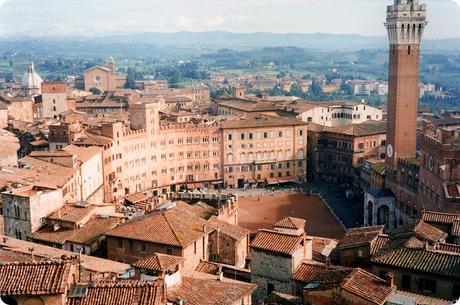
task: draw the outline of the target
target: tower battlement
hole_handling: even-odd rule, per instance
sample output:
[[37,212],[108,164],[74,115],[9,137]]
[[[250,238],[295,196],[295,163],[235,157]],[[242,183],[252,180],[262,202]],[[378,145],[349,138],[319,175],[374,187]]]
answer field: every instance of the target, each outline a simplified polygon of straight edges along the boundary
[[390,45],[409,45],[420,44],[427,23],[426,18],[426,4],[419,4],[419,0],[395,0],[394,5],[387,6],[387,17],[385,25],[387,29]]

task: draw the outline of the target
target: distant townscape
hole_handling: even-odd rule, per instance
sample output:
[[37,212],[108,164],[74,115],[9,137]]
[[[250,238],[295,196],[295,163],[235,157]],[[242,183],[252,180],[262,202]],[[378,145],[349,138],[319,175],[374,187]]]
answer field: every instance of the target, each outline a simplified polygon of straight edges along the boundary
[[[302,305],[448,305],[460,298],[460,118],[459,97],[457,87],[421,80],[421,46],[428,8],[417,0],[396,0],[387,7],[388,55],[387,76],[360,78],[341,72],[341,68],[327,66],[327,71],[301,74],[278,69],[276,61],[246,71],[214,68],[207,71],[189,61],[157,68],[150,74],[142,73],[111,56],[87,66],[77,73],[62,61],[61,70],[48,67],[39,59],[47,75],[29,59],[21,77],[9,70],[0,80],[0,305],[16,305]],[[18,68],[12,60],[9,68]]]

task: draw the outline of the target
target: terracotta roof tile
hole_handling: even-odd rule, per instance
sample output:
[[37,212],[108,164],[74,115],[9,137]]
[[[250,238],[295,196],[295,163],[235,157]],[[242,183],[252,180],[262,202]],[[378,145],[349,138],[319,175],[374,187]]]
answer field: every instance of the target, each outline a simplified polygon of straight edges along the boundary
[[442,243],[440,243],[435,246],[435,250],[441,252],[447,252],[460,254],[460,245],[456,244]]
[[175,269],[179,265],[185,260],[181,257],[175,256],[156,253],[155,255],[140,260],[131,265],[136,268],[157,271],[166,271]]
[[300,126],[308,124],[297,119],[285,117],[271,117],[269,118],[242,118],[230,120],[227,120],[222,123],[222,129],[248,128],[274,127],[287,126]]
[[51,220],[56,220],[68,222],[72,222],[77,224],[84,218],[93,210],[97,208],[93,204],[86,207],[80,207],[76,205],[72,204],[64,204],[63,207],[50,214],[47,218]]
[[168,288],[167,297],[169,301],[173,302],[181,299],[185,301],[187,305],[230,305],[235,304],[240,301],[245,297],[251,294],[255,289],[257,285],[233,281],[229,281],[227,280],[221,281],[214,279],[205,279],[189,277],[184,276],[181,284],[170,288]]
[[449,224],[453,223],[454,220],[460,219],[460,215],[458,214],[445,213],[428,211],[424,211],[421,216],[421,219],[428,223],[432,223]]
[[405,236],[409,237],[410,236],[414,236],[422,240],[428,241],[434,243],[444,241],[447,236],[447,234],[441,230],[429,224],[422,220],[420,220],[412,224],[409,224],[397,227],[392,233],[391,238],[400,238]]
[[195,215],[190,209],[189,205],[181,201],[169,204],[173,205],[168,209],[162,211],[158,211],[135,218],[115,228],[107,233],[108,236],[112,236],[174,246],[185,247],[205,235],[209,234],[208,223],[203,219]]
[[[398,297],[398,296],[407,297],[414,299],[417,305],[451,305],[452,303],[453,302],[449,301],[432,297],[414,293],[408,292],[406,291],[396,290],[393,296]],[[389,300],[390,303],[397,303],[395,302],[391,302],[392,297]]]
[[233,225],[227,222],[220,220],[215,216],[213,216],[207,221],[210,223],[210,227],[212,227],[216,229],[219,228],[220,232],[232,238],[233,239],[238,241],[249,235],[250,231],[245,228],[235,225]]
[[195,269],[195,271],[214,275],[218,275],[221,269],[219,265],[211,262],[205,261],[200,261],[200,262]]
[[341,284],[341,288],[360,297],[370,301],[377,304],[384,304],[393,292],[394,288],[388,286],[385,280],[381,279],[374,275],[359,268],[352,271],[344,280]]
[[283,219],[274,224],[273,227],[285,228],[290,229],[296,229],[296,230],[300,229],[304,229],[305,227],[306,220],[304,219],[297,218],[293,217],[287,217]]
[[373,263],[412,270],[418,272],[428,273],[460,279],[460,255],[456,253],[450,253],[432,250],[405,248],[398,248],[396,249],[376,256],[371,259]]
[[71,242],[79,244],[91,246],[93,242],[103,236],[108,231],[112,229],[120,223],[121,219],[113,217],[106,218],[94,217],[82,226],[76,229],[61,228],[55,232],[52,226],[47,226],[39,230],[32,234],[31,239],[38,241],[47,242],[55,244],[63,244],[67,242]]
[[52,262],[46,261],[41,261],[39,262],[16,262],[0,265],[0,295],[38,295],[61,294],[65,292],[67,283],[69,279],[71,268],[71,261],[56,261]]
[[[0,243],[2,247],[0,251],[9,251],[18,254],[18,256],[23,256],[27,255],[30,257],[30,249],[33,248],[35,258],[46,259],[59,259],[64,255],[66,256],[75,255],[75,253],[35,243],[0,236]],[[120,275],[126,272],[130,267],[130,265],[114,261],[86,255],[81,255],[81,264],[84,269],[97,274],[105,273],[106,274],[110,273]],[[6,242],[2,242],[2,238],[6,238]]]
[[338,249],[342,249],[359,246],[365,244],[370,243],[376,239],[379,235],[383,233],[384,226],[375,226],[371,227],[364,227],[354,228],[347,230],[344,237],[339,243],[337,247]]
[[297,249],[301,247],[301,243],[305,235],[303,234],[298,236],[289,234],[282,233],[277,231],[269,230],[259,230],[255,238],[251,244],[251,248],[261,250],[290,255],[294,253]]
[[390,238],[390,236],[385,234],[379,234],[376,240],[372,243],[371,248],[371,252],[370,250],[371,255],[375,254],[376,253],[389,242]]
[[451,230],[450,235],[457,237],[459,237],[460,235],[460,219],[456,219],[458,220],[453,221],[452,225],[452,229]]
[[163,280],[149,281],[123,280],[125,281],[111,281],[97,282],[88,287],[87,290],[86,296],[80,297],[69,298],[68,305],[104,305],[108,304],[127,305],[137,304],[140,305],[160,305],[165,303],[163,291]]
[[303,261],[300,265],[294,272],[292,276],[293,280],[301,282],[306,283],[310,282],[320,271],[325,270],[329,267],[325,264],[318,263],[313,261]]

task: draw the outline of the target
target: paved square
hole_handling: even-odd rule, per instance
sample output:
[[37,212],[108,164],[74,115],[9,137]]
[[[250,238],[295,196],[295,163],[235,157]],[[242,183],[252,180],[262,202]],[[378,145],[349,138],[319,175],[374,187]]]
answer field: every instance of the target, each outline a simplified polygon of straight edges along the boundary
[[265,228],[270,229],[274,223],[283,218],[289,216],[306,219],[306,231],[308,235],[339,239],[343,237],[345,231],[338,221],[330,211],[320,197],[315,195],[307,195],[296,193],[275,193],[269,195],[246,197],[239,197],[239,225],[255,232],[259,229]]

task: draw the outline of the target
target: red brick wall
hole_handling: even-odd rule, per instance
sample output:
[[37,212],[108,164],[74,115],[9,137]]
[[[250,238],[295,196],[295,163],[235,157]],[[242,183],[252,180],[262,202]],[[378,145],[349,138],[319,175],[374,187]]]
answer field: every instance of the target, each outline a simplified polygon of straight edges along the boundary
[[387,144],[393,144],[394,152],[392,158],[387,158],[387,165],[394,168],[398,157],[404,157],[415,156],[416,148],[417,109],[418,97],[419,66],[420,50],[418,45],[403,45],[399,46],[390,46],[390,52],[389,75],[389,82],[387,126]]
[[[172,249],[172,255],[178,256],[182,256],[182,249],[178,247],[175,247],[152,243],[138,241],[134,240],[122,239],[122,248],[120,248],[118,242],[119,238],[107,236],[107,253],[108,259],[112,260],[126,263],[131,264],[138,260],[146,257],[151,256],[155,253],[169,254],[167,252],[168,248]],[[140,252],[141,243],[145,245],[145,252]]]

